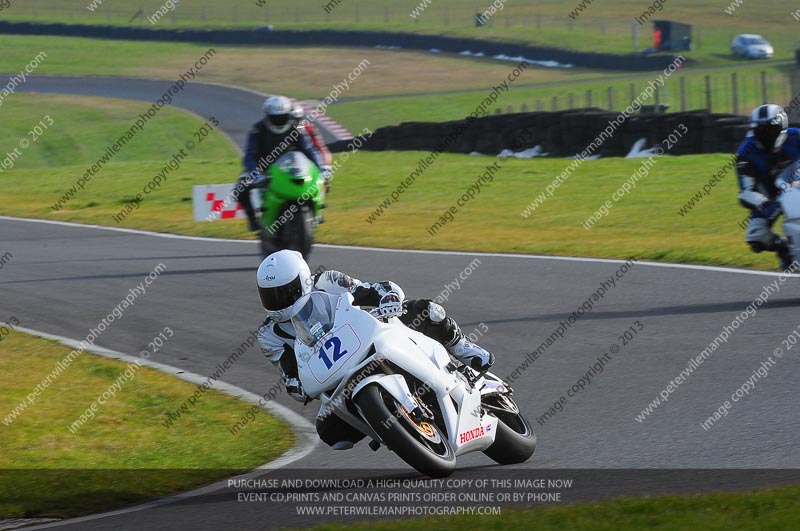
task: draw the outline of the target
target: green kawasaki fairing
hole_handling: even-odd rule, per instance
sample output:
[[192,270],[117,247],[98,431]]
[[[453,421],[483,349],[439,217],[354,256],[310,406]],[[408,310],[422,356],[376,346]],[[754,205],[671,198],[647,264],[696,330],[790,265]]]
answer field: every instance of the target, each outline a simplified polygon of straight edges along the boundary
[[281,156],[269,169],[270,183],[262,192],[262,223],[279,247],[296,250],[306,255],[310,252],[315,227],[321,220],[320,213],[324,202],[325,184],[319,168],[303,154],[299,152],[290,152]]

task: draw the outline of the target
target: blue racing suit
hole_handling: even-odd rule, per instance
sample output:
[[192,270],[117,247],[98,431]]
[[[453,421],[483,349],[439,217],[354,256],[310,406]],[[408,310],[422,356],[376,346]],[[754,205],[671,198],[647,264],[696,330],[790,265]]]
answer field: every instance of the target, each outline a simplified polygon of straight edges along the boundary
[[740,190],[738,198],[742,205],[751,210],[751,217],[747,228],[745,240],[755,253],[766,251],[776,252],[783,262],[788,264],[789,252],[785,241],[770,230],[781,213],[777,199],[780,193],[779,182],[793,182],[800,153],[800,129],[790,127],[787,131],[787,138],[779,150],[774,152],[767,150],[749,133],[737,151],[737,171]]

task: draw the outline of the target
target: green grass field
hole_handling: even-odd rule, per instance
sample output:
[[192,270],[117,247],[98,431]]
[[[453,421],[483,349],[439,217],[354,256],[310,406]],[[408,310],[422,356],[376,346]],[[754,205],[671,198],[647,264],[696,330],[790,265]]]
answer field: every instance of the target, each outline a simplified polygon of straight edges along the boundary
[[[510,2],[492,18],[488,26],[475,28],[474,15],[487,9],[492,2],[488,0],[465,3],[460,0],[434,0],[414,18],[411,11],[425,4],[420,0],[342,0],[333,3],[326,12],[327,1],[305,0],[276,4],[268,1],[263,8],[253,1],[230,5],[210,0],[195,0],[184,4],[157,22],[157,27],[255,27],[268,23],[278,28],[310,29],[325,28],[407,31],[506,40],[593,51],[627,53],[633,49],[630,20],[641,16],[651,3],[632,0],[591,4],[573,20],[568,16],[579,4],[578,0],[565,3],[557,0]],[[730,2],[669,0],[654,17],[693,23],[696,27],[694,57],[709,64],[719,64],[731,61],[727,53],[731,38],[737,33],[762,33],[775,45],[777,58],[791,58],[797,36],[791,14],[798,8],[792,0],[771,0],[767,10],[758,2],[745,2],[731,15],[724,11]],[[91,0],[31,0],[27,2],[14,2],[3,14],[7,20],[127,25],[141,7],[145,16],[150,17],[164,4],[163,0],[140,0],[132,5],[100,0],[93,12],[88,9]],[[640,31],[641,47],[647,47],[651,39],[650,24],[645,24]],[[152,24],[139,16],[132,24],[148,27]]]
[[[227,431],[250,410],[251,405],[215,391],[205,392],[193,407],[168,429],[162,425],[167,412],[177,409],[197,389],[194,385],[145,367],[130,369],[129,364],[84,353],[80,356],[7,426],[0,428],[0,518],[37,517],[67,517],[94,513],[196,487],[258,466],[277,457],[292,447],[294,438],[285,423],[262,413],[236,436]],[[56,342],[33,337],[14,330],[0,342],[0,410],[3,419],[70,353],[70,349]],[[121,382],[116,395],[99,405],[94,417],[72,432],[69,428],[114,382]]]
[[[585,162],[530,218],[523,218],[521,212],[570,162],[566,159],[510,160],[476,198],[461,209],[456,218],[433,236],[426,231],[496,159],[461,155],[444,155],[374,223],[365,221],[426,154],[411,152],[358,153],[345,162],[334,181],[325,223],[318,232],[319,242],[421,249],[448,249],[622,258],[632,256],[642,259],[774,269],[774,257],[752,254],[742,242],[743,232],[737,224],[747,212],[737,205],[735,179],[728,177],[691,212],[682,217],[676,212],[729,160],[726,155],[662,157],[631,193],[613,207],[610,213],[589,230],[580,227],[643,162],[638,159],[609,159]],[[131,150],[107,166],[65,209],[56,212],[50,207],[85,170],[87,163],[103,152],[108,139],[129,126],[130,119],[145,107],[141,103],[61,96],[56,126],[25,152],[14,169],[1,175],[5,197],[0,214],[118,226],[111,216],[118,213],[202,122],[198,118],[169,108],[129,145]],[[235,150],[219,135],[193,152],[193,156],[119,226],[206,236],[247,237],[243,221],[197,223],[191,220],[191,185],[232,182],[240,169]],[[11,146],[28,127],[40,119],[43,107],[53,101],[53,96],[17,94],[0,137],[0,145]],[[98,123],[96,132],[87,131],[86,123]]]
[[539,507],[527,509],[503,509],[501,516],[460,516],[390,521],[377,521],[347,526],[330,524],[313,527],[310,531],[399,531],[409,529],[423,529],[427,531],[456,531],[464,529],[475,531],[636,531],[644,529],[663,531],[701,530],[706,531],[785,531],[796,529],[800,516],[800,487],[788,487],[747,493],[725,494],[720,493],[689,496],[661,496],[635,499],[629,498],[601,502]]

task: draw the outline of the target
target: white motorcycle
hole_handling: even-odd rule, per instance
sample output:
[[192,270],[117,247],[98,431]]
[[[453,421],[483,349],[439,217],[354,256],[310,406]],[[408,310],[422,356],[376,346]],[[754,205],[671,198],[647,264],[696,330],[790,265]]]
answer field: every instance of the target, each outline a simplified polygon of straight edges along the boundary
[[501,379],[488,372],[482,375],[453,360],[441,344],[405,326],[397,317],[381,318],[352,304],[354,298],[349,294],[337,296],[321,292],[312,292],[295,302],[292,321],[297,334],[295,344],[299,376],[306,394],[321,401],[320,416],[334,414],[371,439],[370,447],[376,451],[383,443],[411,466],[430,477],[446,477],[454,471],[457,456],[470,452],[481,451],[500,464],[512,464],[527,461],[535,451],[536,437],[529,423],[522,415],[511,397],[512,391]]
[[790,251],[793,260],[800,260],[800,188],[797,187],[798,182],[786,183],[776,182],[776,185],[783,190],[778,198],[784,218],[783,223],[783,234],[787,237]]

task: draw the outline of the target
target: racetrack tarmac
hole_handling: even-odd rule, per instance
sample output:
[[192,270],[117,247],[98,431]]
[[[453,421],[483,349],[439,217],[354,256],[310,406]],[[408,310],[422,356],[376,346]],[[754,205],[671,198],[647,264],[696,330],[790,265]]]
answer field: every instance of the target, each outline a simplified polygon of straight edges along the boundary
[[[637,262],[621,273],[622,262],[567,260],[540,257],[378,250],[319,245],[312,254],[311,267],[341,270],[366,281],[395,280],[411,299],[448,294],[444,305],[466,332],[484,331],[478,341],[498,356],[494,372],[505,377],[521,367],[522,361],[594,294],[594,302],[513,383],[516,400],[535,428],[540,442],[533,458],[506,477],[572,477],[580,486],[564,493],[564,501],[649,492],[735,489],[800,480],[800,465],[795,391],[799,347],[775,354],[798,324],[798,279],[781,282],[778,276],[699,268],[657,267]],[[0,218],[0,249],[13,255],[0,272],[0,321],[15,315],[22,326],[80,340],[161,262],[167,267],[132,307],[99,337],[100,346],[135,355],[166,325],[175,330],[175,337],[152,359],[206,376],[258,326],[263,315],[254,287],[258,259],[256,243],[178,238]],[[146,510],[63,526],[67,529],[259,529],[309,525],[316,522],[362,520],[364,516],[297,515],[297,504],[239,502],[236,488]],[[385,448],[373,453],[363,441],[351,451],[335,452],[322,446],[283,474],[334,474],[340,477],[420,478]],[[277,374],[255,347],[226,372],[222,379],[261,395],[277,382]],[[739,321],[730,336],[641,423],[635,418],[738,315]],[[461,456],[455,478],[501,477],[504,472],[481,453]],[[541,423],[536,421],[606,353],[604,369],[565,403],[561,412]],[[726,416],[706,430],[700,424],[750,379],[756,387],[735,403]],[[755,314],[742,319],[740,314],[770,283],[779,288]],[[314,405],[305,407],[282,394],[276,399],[313,421]],[[767,376],[754,381],[751,376],[773,356]],[[630,469],[688,469],[682,472],[631,472]],[[720,469],[773,469],[742,474]],[[632,327],[638,332],[629,341],[622,335]],[[603,282],[608,287],[600,299],[597,295]],[[626,471],[585,471],[612,468]]]

